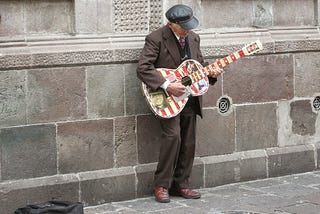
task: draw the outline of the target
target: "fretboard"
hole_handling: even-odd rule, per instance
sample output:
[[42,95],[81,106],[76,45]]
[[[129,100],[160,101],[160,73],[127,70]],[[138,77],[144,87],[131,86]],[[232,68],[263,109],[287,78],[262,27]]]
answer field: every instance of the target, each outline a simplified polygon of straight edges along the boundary
[[256,41],[251,43],[247,45],[241,49],[221,59],[217,60],[213,63],[205,67],[200,70],[196,71],[189,75],[190,78],[192,82],[192,84],[199,81],[212,73],[214,73],[215,69],[220,68],[222,68],[221,69],[240,58],[249,55],[251,55],[263,49],[261,42],[258,40]]
[[240,58],[245,56],[245,54],[243,50],[239,50],[221,59],[216,60],[215,62],[205,67],[200,70],[196,71],[189,75],[189,76],[192,81],[192,83],[197,82],[209,75],[211,74],[209,73],[214,73],[214,70],[218,68],[222,68],[221,69]]

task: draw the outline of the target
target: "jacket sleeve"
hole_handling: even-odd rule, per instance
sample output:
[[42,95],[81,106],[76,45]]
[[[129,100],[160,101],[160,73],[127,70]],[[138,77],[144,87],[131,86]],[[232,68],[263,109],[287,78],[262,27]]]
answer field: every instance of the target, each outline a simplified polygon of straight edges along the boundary
[[152,39],[152,38],[149,34],[145,39],[145,43],[141,53],[136,71],[137,73],[137,77],[146,84],[152,89],[155,90],[161,86],[166,80],[166,79],[159,74],[155,67],[155,64],[158,58],[160,50],[160,41],[156,41]]

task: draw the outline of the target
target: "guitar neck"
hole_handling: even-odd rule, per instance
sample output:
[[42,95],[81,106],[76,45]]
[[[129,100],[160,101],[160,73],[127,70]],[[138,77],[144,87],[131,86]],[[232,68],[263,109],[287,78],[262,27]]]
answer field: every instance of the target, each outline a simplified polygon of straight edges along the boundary
[[189,75],[190,79],[191,79],[192,83],[196,82],[204,78],[212,73],[214,73],[214,70],[218,68],[222,68],[221,69],[240,58],[249,55],[251,55],[256,52],[262,50],[262,45],[259,40],[254,42],[255,43],[250,44],[239,50],[234,52],[231,54],[221,59],[216,60],[215,62]]

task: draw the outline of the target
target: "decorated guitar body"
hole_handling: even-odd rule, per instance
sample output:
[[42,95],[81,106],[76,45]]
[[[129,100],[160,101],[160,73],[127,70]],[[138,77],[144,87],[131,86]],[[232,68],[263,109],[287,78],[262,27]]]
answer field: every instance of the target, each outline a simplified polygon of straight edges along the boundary
[[160,75],[171,82],[175,82],[180,81],[186,88],[186,92],[182,96],[176,97],[168,93],[160,88],[155,91],[153,90],[144,83],[142,83],[142,90],[145,97],[150,108],[155,115],[164,118],[171,118],[177,115],[182,111],[188,100],[190,96],[199,96],[205,94],[208,90],[209,86],[208,75],[212,73],[218,68],[222,68],[231,63],[242,57],[253,54],[263,49],[260,41],[256,41],[247,45],[243,48],[219,60],[216,60],[214,63],[204,67],[198,62],[195,60],[190,59],[185,61],[176,69],[171,69],[161,68],[157,69]]

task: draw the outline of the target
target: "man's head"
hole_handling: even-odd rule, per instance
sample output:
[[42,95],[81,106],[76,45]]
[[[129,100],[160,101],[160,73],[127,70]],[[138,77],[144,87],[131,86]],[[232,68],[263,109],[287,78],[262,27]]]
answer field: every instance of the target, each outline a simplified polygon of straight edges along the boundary
[[191,8],[185,5],[179,4],[177,4],[169,9],[166,13],[166,17],[169,21],[170,22],[178,25],[182,28],[186,30],[190,30],[196,28],[199,24],[199,22],[197,18],[193,16],[193,12]]

